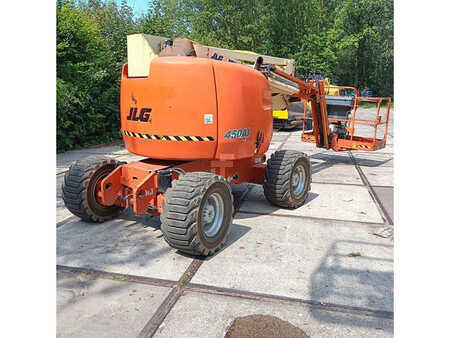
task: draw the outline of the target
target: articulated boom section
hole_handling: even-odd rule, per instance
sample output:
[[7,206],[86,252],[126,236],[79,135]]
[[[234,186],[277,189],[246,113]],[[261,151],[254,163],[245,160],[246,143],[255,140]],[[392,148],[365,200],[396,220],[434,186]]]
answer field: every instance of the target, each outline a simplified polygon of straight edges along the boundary
[[260,157],[255,158],[227,161],[208,160],[186,161],[170,161],[147,159],[127,164],[122,163],[100,182],[97,191],[97,198],[102,205],[109,206],[115,205],[132,209],[136,215],[140,215],[148,212],[159,215],[162,211],[162,206],[165,191],[170,187],[172,181],[178,179],[179,175],[188,172],[211,172],[225,177],[229,183],[236,184],[246,182],[262,184],[264,175],[264,158]]
[[[310,102],[312,112],[308,113],[308,108],[305,103],[304,110],[302,141],[313,143],[318,147],[337,151],[354,150],[373,151],[385,148],[388,132],[389,116],[390,112],[391,98],[377,97],[360,97],[357,89],[352,87],[336,86],[328,86],[328,90],[332,87],[334,93],[338,93],[340,95],[327,95],[323,80],[306,82],[296,78],[272,66],[270,71],[282,77],[295,83],[299,88],[298,92],[290,95]],[[361,102],[367,102],[376,104],[376,115],[374,119],[362,118],[357,118],[357,108]],[[313,120],[313,131],[306,131],[306,120]],[[365,131],[365,136],[355,135],[358,124],[361,130]],[[380,126],[384,126],[383,134],[382,138],[377,136]],[[381,112],[381,105],[385,102],[387,106],[383,115]],[[366,127],[373,127],[373,136],[370,136],[370,130],[362,130]],[[333,130],[329,129],[332,125]]]

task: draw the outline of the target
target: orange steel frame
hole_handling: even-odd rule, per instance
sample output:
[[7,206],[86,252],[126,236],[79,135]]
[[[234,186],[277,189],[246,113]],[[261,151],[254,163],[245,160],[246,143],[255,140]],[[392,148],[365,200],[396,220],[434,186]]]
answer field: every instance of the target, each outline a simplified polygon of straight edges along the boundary
[[263,183],[265,164],[265,155],[262,156],[237,160],[225,161],[211,160],[177,161],[148,159],[121,165],[115,169],[105,178],[100,182],[97,188],[97,199],[100,204],[108,206],[114,205],[131,208],[138,215],[149,212],[158,215],[162,212],[162,203],[164,199],[164,193],[160,191],[158,179],[158,170],[173,168],[172,179],[177,179],[180,172],[206,171],[215,173],[225,177],[230,184],[235,184],[247,182],[259,184]]

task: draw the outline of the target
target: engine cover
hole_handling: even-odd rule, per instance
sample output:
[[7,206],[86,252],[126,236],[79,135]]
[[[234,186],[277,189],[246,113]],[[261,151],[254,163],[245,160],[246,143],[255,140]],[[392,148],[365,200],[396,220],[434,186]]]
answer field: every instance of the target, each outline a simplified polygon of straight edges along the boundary
[[272,105],[270,88],[267,80],[261,73],[243,65],[194,57],[172,56],[153,58],[149,77],[128,77],[126,63],[123,68],[121,84],[121,129],[125,145],[129,151],[135,154],[156,159],[185,160],[206,159],[231,160],[246,158],[265,153],[269,146],[272,135]]

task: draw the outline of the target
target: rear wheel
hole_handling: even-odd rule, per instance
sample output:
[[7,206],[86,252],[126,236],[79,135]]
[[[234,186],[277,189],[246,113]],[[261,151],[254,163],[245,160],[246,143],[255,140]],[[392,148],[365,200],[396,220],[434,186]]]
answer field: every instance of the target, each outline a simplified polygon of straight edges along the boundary
[[223,246],[230,231],[233,212],[233,198],[230,185],[221,176],[206,172],[193,172],[182,175],[179,179],[172,182],[173,186],[166,191],[161,218],[161,230],[167,243],[178,250],[191,254],[205,256],[213,254]]
[[98,186],[102,179],[106,177],[116,166],[116,162],[112,159],[99,156],[91,156],[84,159],[76,161],[65,174],[62,186],[62,197],[65,205],[70,212],[85,221],[94,222],[102,222],[118,216],[122,208],[117,206],[105,206],[100,204],[97,199],[97,192]]
[[269,160],[265,169],[264,184],[263,182],[264,193],[268,201],[278,206],[289,208],[296,208],[302,205],[305,201],[310,190],[311,178],[311,166],[309,160],[305,154],[301,152],[288,150],[274,152]]

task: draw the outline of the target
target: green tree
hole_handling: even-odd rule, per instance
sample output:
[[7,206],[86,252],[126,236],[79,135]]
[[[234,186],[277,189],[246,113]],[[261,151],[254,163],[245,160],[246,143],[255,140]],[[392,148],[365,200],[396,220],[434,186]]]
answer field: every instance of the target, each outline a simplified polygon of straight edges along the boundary
[[147,13],[139,19],[138,18],[137,27],[141,33],[171,37],[186,37],[189,33],[189,21],[188,23],[186,8],[182,0],[155,0],[150,2]]
[[345,0],[338,6],[331,40],[336,49],[337,61],[336,74],[339,80],[359,88],[370,87],[379,95],[392,95],[393,90],[393,0]]
[[117,134],[118,126],[118,107],[115,101],[117,83],[112,54],[109,49],[106,41],[102,36],[99,24],[87,12],[80,9],[71,1],[64,1],[59,4],[57,11],[57,116],[57,147],[59,151],[112,139]]
[[264,0],[157,0],[149,1],[148,11],[136,18],[126,0],[121,0],[120,4],[111,0],[57,0],[57,150],[66,150],[91,144],[109,141],[118,136],[119,122],[119,107],[121,66],[126,62],[126,35],[136,33],[144,33],[172,37],[187,37],[204,44],[233,49],[248,50],[263,54],[296,59],[296,74],[320,73],[331,78],[334,84],[354,86],[360,90],[369,86],[378,96],[393,96],[393,0]]

